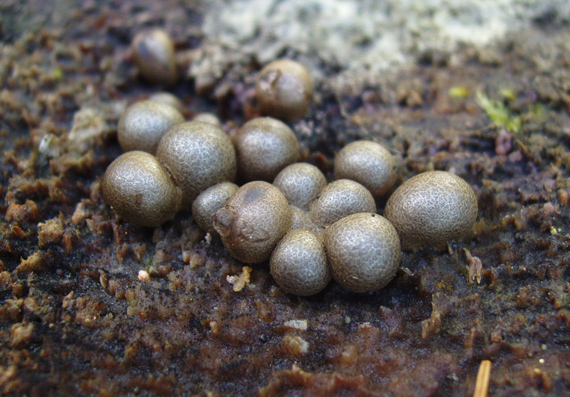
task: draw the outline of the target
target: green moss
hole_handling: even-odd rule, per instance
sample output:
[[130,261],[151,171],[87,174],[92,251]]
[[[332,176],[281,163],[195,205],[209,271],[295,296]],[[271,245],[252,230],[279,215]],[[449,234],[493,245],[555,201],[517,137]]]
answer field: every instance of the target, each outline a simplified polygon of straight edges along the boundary
[[489,98],[480,91],[476,93],[476,100],[479,105],[485,112],[491,121],[499,128],[506,128],[509,132],[516,133],[520,131],[522,127],[522,121],[520,116],[512,114],[503,103]]
[[469,88],[462,86],[454,86],[449,89],[448,93],[450,97],[455,98],[466,98],[470,95],[470,91]]

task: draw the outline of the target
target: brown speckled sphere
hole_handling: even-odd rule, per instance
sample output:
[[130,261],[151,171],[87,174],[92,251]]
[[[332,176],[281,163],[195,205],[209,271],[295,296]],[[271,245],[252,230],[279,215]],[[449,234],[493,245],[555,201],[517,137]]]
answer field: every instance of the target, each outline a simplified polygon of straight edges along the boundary
[[183,105],[181,101],[174,95],[170,93],[166,92],[159,92],[152,95],[147,99],[167,104],[172,106],[176,108],[179,112],[183,112]]
[[245,181],[260,180],[271,182],[283,168],[297,161],[300,155],[300,150],[298,141],[292,130],[284,123],[276,119],[268,117],[261,117],[250,120],[241,127],[234,138],[238,161],[239,172]]
[[317,294],[325,288],[331,279],[331,273],[327,261],[324,246],[321,237],[314,232],[309,230],[292,230],[280,241],[271,255],[270,264],[270,272],[277,284],[285,291],[298,296],[308,296]]
[[270,63],[263,68],[258,77],[256,84],[256,94],[260,112],[267,115],[290,121],[294,121],[302,117],[306,116],[309,110],[312,97],[313,88],[311,78],[305,67],[299,63],[288,59],[282,59]]
[[139,150],[147,152],[154,155],[161,139],[173,126],[184,122],[184,118],[178,110],[170,105],[152,100],[146,100],[134,104],[129,107],[121,117],[118,124],[118,140],[123,151]]
[[148,153],[140,151],[131,151],[121,155],[109,165],[104,175],[102,185],[103,192],[106,202],[115,209],[117,213],[127,221],[136,225],[150,227],[157,227],[174,216],[180,207],[181,199],[181,192],[174,184],[168,173],[156,159],[155,157]]
[[383,287],[391,281],[395,275],[400,264],[401,255],[400,242],[396,230],[389,221],[379,215],[370,213],[358,213],[343,218],[335,223],[325,230],[324,235],[325,248],[332,272],[333,277],[337,283],[347,290],[362,293],[374,291]]
[[386,217],[397,229],[404,250],[416,250],[424,246],[431,246],[437,249],[445,249],[448,241],[460,240],[470,233],[476,220],[478,209],[477,200],[472,188],[461,178],[451,173],[443,171],[432,171],[418,174],[401,185],[392,195],[387,202],[384,213]]
[[224,245],[235,258],[245,263],[258,263],[269,259],[272,251],[276,245],[289,230],[291,226],[292,218],[291,209],[284,195],[275,187],[267,182],[255,181],[246,184],[239,188],[233,196],[228,200],[227,204],[214,215],[214,227],[220,235]]
[[192,204],[192,214],[196,222],[202,230],[214,236],[220,237],[213,225],[213,215],[226,204],[230,197],[237,191],[238,187],[236,184],[229,182],[222,182],[208,188],[200,193]]
[[327,184],[326,178],[320,170],[313,165],[306,163],[294,163],[283,169],[276,177],[273,184],[280,189],[288,200],[290,204],[309,211],[309,204],[316,198],[319,193]]
[[342,179],[328,184],[320,193],[318,198],[312,203],[309,216],[319,227],[327,227],[340,219],[349,215],[361,212],[367,212],[376,213],[376,207],[375,201],[371,193],[362,185],[354,181],[345,179]]
[[217,116],[211,113],[199,113],[192,119],[195,121],[200,121],[209,123],[214,125],[220,128],[222,127],[222,124]]
[[176,64],[174,43],[168,34],[162,30],[158,29],[148,31],[140,32],[133,39],[132,46],[135,62],[143,78],[151,84],[161,85],[169,87],[174,85],[178,80],[178,73]]
[[334,174],[336,179],[350,179],[358,182],[365,186],[372,194],[376,198],[381,197],[391,189],[395,182],[397,177],[397,165],[395,159],[387,149],[381,145],[375,142],[362,140],[353,142],[345,146],[337,155],[334,162]]
[[183,190],[183,206],[189,209],[192,202],[201,191],[217,183],[225,181],[234,181],[236,172],[236,157],[234,147],[228,135],[219,128],[211,124],[198,121],[193,121],[179,124],[171,129],[160,142],[157,151],[157,158],[167,169],[171,174],[175,182]]

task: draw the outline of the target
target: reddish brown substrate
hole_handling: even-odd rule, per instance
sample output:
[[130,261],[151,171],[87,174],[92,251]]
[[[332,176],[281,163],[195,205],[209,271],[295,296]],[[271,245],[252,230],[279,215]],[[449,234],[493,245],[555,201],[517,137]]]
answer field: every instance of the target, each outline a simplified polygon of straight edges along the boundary
[[[415,68],[365,81],[352,81],[336,96],[327,79],[316,87],[318,97],[310,117],[293,125],[312,162],[330,174],[334,151],[355,138],[374,138],[401,155],[401,180],[429,169],[453,170],[475,188],[479,205],[479,220],[471,242],[451,244],[449,252],[421,251],[403,254],[402,266],[393,282],[383,289],[367,296],[346,292],[334,283],[314,298],[300,298],[283,293],[272,280],[267,266],[254,266],[245,288],[236,292],[226,276],[248,276],[242,264],[231,258],[219,241],[207,241],[186,212],[154,231],[125,225],[102,200],[100,180],[107,165],[121,153],[115,134],[117,120],[124,106],[158,91],[138,80],[127,49],[132,36],[145,26],[162,26],[172,34],[183,66],[187,49],[200,45],[199,22],[202,8],[174,1],[134,6],[108,0],[64,8],[49,1],[7,2],[1,12],[0,105],[1,162],[0,167],[0,390],[2,394],[160,394],[267,395],[304,393],[362,395],[464,395],[472,393],[479,364],[484,358],[493,361],[490,389],[495,396],[532,392],[559,395],[570,392],[570,228],[569,135],[570,83],[570,53],[564,51],[564,26],[507,39],[495,48],[497,57],[466,47],[449,62],[438,54],[427,54]],[[217,110],[224,120],[239,126],[252,113],[254,102],[230,93],[215,102],[196,98],[188,79],[173,91],[184,101],[187,118],[202,110]],[[522,118],[522,130],[512,134],[493,126],[473,98],[477,88],[496,100],[502,87],[511,89],[515,99],[504,100],[509,110]],[[240,76],[229,75],[220,85],[252,80],[260,65],[250,65]],[[465,88],[466,98],[450,96],[451,87]],[[138,281],[139,270],[149,271],[150,281]],[[478,285],[476,256],[482,263]],[[380,213],[386,200],[378,201]]]

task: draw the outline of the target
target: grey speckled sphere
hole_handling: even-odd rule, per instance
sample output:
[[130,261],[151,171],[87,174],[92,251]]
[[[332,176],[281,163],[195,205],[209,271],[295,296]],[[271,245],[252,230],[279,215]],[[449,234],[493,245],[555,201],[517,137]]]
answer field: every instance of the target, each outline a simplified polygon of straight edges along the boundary
[[224,245],[235,258],[245,263],[258,263],[269,259],[272,251],[276,245],[289,230],[291,226],[292,218],[291,209],[284,195],[275,187],[267,182],[255,181],[246,184],[239,188],[236,192],[228,201],[225,206],[214,215],[214,226],[220,235]]
[[213,215],[226,204],[230,197],[237,191],[238,187],[236,184],[229,182],[222,182],[208,188],[200,193],[192,204],[192,212],[194,219],[202,230],[214,236],[220,237],[213,225]]
[[129,222],[139,226],[156,227],[173,217],[180,208],[181,198],[181,192],[174,184],[168,173],[156,159],[155,157],[148,153],[140,151],[131,151],[121,155],[109,165],[104,175],[102,185],[104,197],[108,204],[114,208],[119,215]]
[[290,204],[309,211],[310,203],[316,198],[319,192],[328,184],[324,175],[316,166],[306,163],[296,163],[288,166],[281,171],[274,180],[273,184],[280,189],[288,200]]
[[354,181],[345,179],[341,179],[328,184],[320,193],[318,198],[312,203],[309,216],[313,222],[321,227],[327,227],[340,219],[349,215],[361,212],[367,212],[376,213],[376,206],[375,201],[371,193],[362,185]]
[[476,220],[478,210],[477,199],[473,190],[463,179],[451,173],[443,171],[432,171],[419,174],[404,182],[390,197],[385,208],[384,214],[396,228],[400,237],[403,249],[413,251],[425,246],[431,246],[437,249],[445,249],[448,241],[460,240],[470,233]]
[[147,152],[154,155],[161,139],[173,126],[184,122],[184,118],[178,110],[170,105],[152,100],[146,100],[134,104],[129,107],[121,117],[118,124],[118,140],[123,151],[139,150]]
[[179,98],[174,95],[168,92],[159,92],[152,95],[147,99],[151,100],[164,103],[172,106],[176,108],[179,112],[183,112],[183,105]]
[[282,169],[298,160],[300,155],[300,150],[298,141],[292,130],[284,123],[276,119],[268,117],[261,117],[250,120],[241,127],[234,138],[238,161],[239,172],[245,181],[260,180],[272,182],[277,175]]
[[313,88],[311,78],[305,67],[298,62],[286,59],[283,59],[272,62],[264,67],[260,73],[256,83],[256,95],[260,112],[267,115],[290,121],[294,121],[307,115],[312,98]]
[[192,202],[200,192],[217,183],[225,181],[234,181],[236,173],[236,156],[234,147],[228,135],[219,128],[211,124],[198,121],[193,121],[179,124],[171,129],[160,142],[157,151],[157,158],[167,169],[171,174],[175,182],[183,190],[183,204],[184,208],[190,208]]
[[309,230],[292,230],[282,239],[276,247],[271,256],[270,263],[270,271],[277,284],[285,291],[298,296],[308,296],[317,294],[326,287],[331,278],[331,273],[327,261],[324,246],[321,237],[314,232]]
[[370,190],[373,196],[377,198],[382,196],[390,190],[396,181],[397,175],[397,165],[395,159],[387,149],[378,143],[370,141],[355,141],[345,146],[337,155],[334,162],[334,174],[336,179],[350,179],[360,183]]
[[383,287],[391,281],[395,275],[400,264],[401,255],[400,242],[396,230],[389,221],[379,215],[370,213],[358,213],[346,217],[336,222],[324,231],[325,248],[332,272],[333,278],[344,288],[351,291],[362,293],[374,291]]
[[133,39],[132,46],[135,62],[140,71],[143,78],[153,84],[167,86],[173,86],[178,80],[178,73],[176,64],[174,43],[168,34],[162,30],[158,29],[148,31],[140,32]]

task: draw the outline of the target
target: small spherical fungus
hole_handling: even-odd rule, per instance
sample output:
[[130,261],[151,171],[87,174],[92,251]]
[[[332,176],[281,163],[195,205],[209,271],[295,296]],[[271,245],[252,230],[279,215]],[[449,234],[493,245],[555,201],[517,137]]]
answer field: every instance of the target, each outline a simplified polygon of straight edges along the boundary
[[336,179],[350,179],[358,182],[365,186],[372,194],[376,198],[381,197],[391,189],[395,182],[397,177],[397,165],[395,160],[388,150],[378,143],[370,141],[355,141],[345,146],[337,155],[334,162],[334,174]]
[[224,245],[236,259],[246,263],[258,263],[267,260],[275,246],[290,229],[292,220],[291,208],[283,194],[275,187],[267,182],[255,181],[246,184],[239,188],[223,207],[213,217],[214,227],[220,235]]
[[211,124],[198,121],[192,121],[176,125],[161,139],[157,151],[157,158],[165,166],[172,176],[176,184],[183,190],[183,206],[188,209],[192,202],[201,191],[217,183],[225,181],[234,181],[236,172],[236,156],[234,147],[228,135],[219,128]]
[[331,278],[331,273],[327,261],[324,246],[321,237],[314,232],[309,230],[292,230],[280,241],[271,255],[270,264],[270,272],[277,284],[285,291],[300,296],[310,296],[318,293],[326,287]]
[[312,221],[320,227],[327,227],[342,218],[352,214],[363,212],[367,212],[376,213],[376,207],[375,201],[371,193],[362,185],[354,181],[346,179],[340,179],[329,184],[321,191],[318,198],[312,203],[309,215]]
[[178,110],[170,105],[152,100],[148,100],[135,103],[128,108],[119,120],[118,127],[118,139],[121,147],[124,152],[135,150],[145,151],[151,154],[155,154],[159,143],[161,139],[173,126],[184,122],[184,118]]
[[181,101],[174,95],[170,93],[166,92],[159,92],[152,95],[147,100],[151,100],[164,103],[172,106],[178,110],[179,112],[183,112],[183,105]]
[[238,161],[239,172],[245,181],[260,180],[272,182],[278,173],[287,166],[297,161],[300,155],[300,150],[298,141],[292,130],[284,123],[276,119],[268,117],[263,117],[250,120],[241,127],[234,138]]
[[465,237],[472,229],[476,219],[478,210],[477,200],[472,188],[461,178],[451,173],[443,171],[432,171],[418,174],[401,185],[390,197],[385,208],[384,214],[397,230],[400,237],[403,249],[413,251],[425,246],[431,246],[440,250],[445,249],[448,241],[459,240]]
[[200,193],[192,204],[192,214],[196,222],[202,230],[214,236],[219,236],[213,225],[213,215],[226,204],[230,197],[237,191],[238,187],[236,184],[229,182],[222,182],[208,188]]
[[211,113],[199,113],[192,119],[195,121],[200,121],[209,123],[214,125],[220,128],[222,127],[222,125],[218,117],[215,115]]
[[179,78],[176,64],[174,43],[168,34],[162,30],[156,29],[139,33],[133,38],[132,46],[135,62],[143,78],[152,84],[171,86],[175,84]]
[[167,172],[153,155],[140,151],[131,151],[123,154],[113,161],[107,169],[103,178],[102,188],[105,199],[116,211],[122,217],[129,222],[139,226],[156,227],[173,217],[180,207],[181,199],[181,192],[175,185]]
[[283,119],[289,121],[294,121],[302,117],[306,116],[309,110],[312,97],[313,88],[311,78],[306,68],[299,63],[288,59],[283,59],[272,62],[264,67],[260,73],[256,83],[256,95],[260,112],[267,115]]
[[339,285],[348,290],[361,293],[374,291],[383,287],[392,280],[400,264],[401,255],[400,242],[396,230],[389,221],[379,215],[371,213],[358,213],[343,218],[336,222],[324,231],[324,243],[333,278]]
[[311,202],[316,198],[319,193],[327,184],[326,178],[318,168],[308,163],[296,163],[288,166],[281,171],[276,177],[273,184],[280,189],[288,200],[290,204],[298,207],[302,209],[308,210]]

